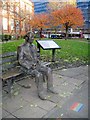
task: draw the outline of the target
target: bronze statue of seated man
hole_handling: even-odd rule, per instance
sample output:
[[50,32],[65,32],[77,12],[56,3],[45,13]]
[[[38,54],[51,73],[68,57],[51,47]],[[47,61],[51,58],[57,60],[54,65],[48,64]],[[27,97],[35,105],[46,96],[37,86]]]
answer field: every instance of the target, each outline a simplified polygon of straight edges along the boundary
[[44,100],[48,98],[47,97],[44,92],[43,82],[44,82],[43,78],[45,78],[42,76],[45,76],[47,81],[47,91],[50,92],[57,94],[57,92],[54,88],[53,85],[53,81],[52,72],[51,68],[47,67],[41,65],[39,58],[37,56],[37,49],[35,45],[33,43],[34,37],[34,33],[32,32],[28,32],[25,36],[25,43],[20,46],[20,49],[18,55],[19,64],[23,67],[23,71],[29,74],[29,73],[35,76],[36,85],[37,85],[38,96],[42,99]]

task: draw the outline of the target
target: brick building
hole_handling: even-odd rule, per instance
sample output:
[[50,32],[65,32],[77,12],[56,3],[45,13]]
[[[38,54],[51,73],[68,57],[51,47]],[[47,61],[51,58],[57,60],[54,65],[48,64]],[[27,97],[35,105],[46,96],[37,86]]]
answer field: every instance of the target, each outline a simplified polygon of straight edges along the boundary
[[34,13],[34,6],[32,2],[30,1],[32,0],[1,0],[0,3],[0,23],[1,25],[0,32],[1,30],[0,34],[9,34],[13,36],[19,36],[23,35],[28,31],[31,29],[30,23],[29,23]]

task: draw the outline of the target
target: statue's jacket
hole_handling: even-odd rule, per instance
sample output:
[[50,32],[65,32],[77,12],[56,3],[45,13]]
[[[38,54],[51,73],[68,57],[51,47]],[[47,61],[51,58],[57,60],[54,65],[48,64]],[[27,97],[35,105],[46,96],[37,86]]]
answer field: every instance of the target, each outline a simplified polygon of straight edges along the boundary
[[18,59],[19,63],[22,67],[22,68],[25,72],[26,70],[29,71],[27,70],[31,71],[30,70],[35,68],[37,65],[37,67],[40,66],[40,62],[37,56],[38,56],[37,51],[37,49],[35,45],[33,44],[26,43],[22,44],[20,47],[19,45],[18,55]]

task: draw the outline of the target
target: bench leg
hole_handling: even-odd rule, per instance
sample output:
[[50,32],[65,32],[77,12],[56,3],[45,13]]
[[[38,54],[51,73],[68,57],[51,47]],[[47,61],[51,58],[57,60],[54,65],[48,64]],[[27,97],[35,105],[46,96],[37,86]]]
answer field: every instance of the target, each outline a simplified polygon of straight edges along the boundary
[[12,79],[11,79],[7,81],[8,89],[8,93],[12,94],[11,93],[11,88],[13,84]]

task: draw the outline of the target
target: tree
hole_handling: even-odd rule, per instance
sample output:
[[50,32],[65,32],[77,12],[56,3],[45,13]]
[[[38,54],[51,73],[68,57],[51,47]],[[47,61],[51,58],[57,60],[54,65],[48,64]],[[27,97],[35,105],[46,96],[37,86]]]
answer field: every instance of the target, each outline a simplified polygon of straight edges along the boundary
[[42,36],[42,32],[43,28],[47,28],[48,26],[48,14],[42,13],[44,14],[37,14],[36,16],[36,13],[30,21],[30,23],[33,29],[37,29],[39,33],[40,39]]
[[56,12],[55,12],[51,14],[49,14],[48,20],[49,18],[48,22],[49,20],[48,24],[49,28],[50,28],[55,30],[55,34],[57,32],[57,28],[60,23],[58,20],[58,18],[54,17],[53,17],[55,13],[56,16]]
[[76,6],[71,5],[67,5],[61,9],[57,10],[53,12],[52,11],[52,15],[58,24],[56,25],[60,25],[60,23],[65,30],[66,32],[66,40],[68,36],[68,32],[69,28],[74,28],[78,27],[83,26],[84,22],[83,16],[81,10],[80,9],[75,7]]
[[[32,4],[26,3],[28,2],[23,1],[23,5],[22,5],[20,0],[16,1],[16,0],[15,1],[11,0],[3,0],[2,4],[2,8],[4,12],[3,16],[1,17],[5,17],[8,18],[8,28],[8,32],[11,32],[12,35],[12,33],[16,35],[14,36],[17,37],[23,34],[22,30],[25,26],[25,32],[29,31],[30,30],[30,26],[28,25],[30,20],[30,18],[33,14],[34,13],[30,11],[29,6]],[[14,25],[13,26],[13,30],[11,30],[9,29],[10,27],[10,21],[12,25],[13,23]],[[31,5],[33,6],[33,4]]]

